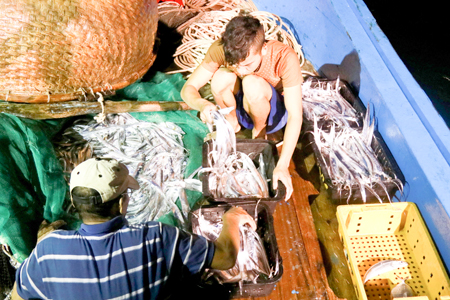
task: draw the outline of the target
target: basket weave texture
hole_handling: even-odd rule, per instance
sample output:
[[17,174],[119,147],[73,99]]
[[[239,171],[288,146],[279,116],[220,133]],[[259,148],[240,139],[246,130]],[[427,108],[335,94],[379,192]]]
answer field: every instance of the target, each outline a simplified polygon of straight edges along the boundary
[[64,101],[83,98],[83,95],[100,91],[111,91],[125,87],[144,75],[153,63],[155,57],[153,50],[158,21],[157,0],[0,0],[0,100],[35,103]]

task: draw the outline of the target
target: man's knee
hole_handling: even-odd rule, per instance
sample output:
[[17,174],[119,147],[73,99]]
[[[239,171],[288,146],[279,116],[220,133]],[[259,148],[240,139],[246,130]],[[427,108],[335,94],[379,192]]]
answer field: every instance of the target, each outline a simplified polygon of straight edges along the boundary
[[257,103],[261,101],[269,101],[272,96],[272,89],[270,85],[267,81],[261,77],[254,75],[249,75],[243,78],[242,85],[243,91],[245,96],[250,103],[254,102]]
[[214,74],[211,80],[211,90],[213,94],[220,94],[224,92],[226,90],[233,90],[234,87],[237,79],[237,75],[225,68],[219,68]]

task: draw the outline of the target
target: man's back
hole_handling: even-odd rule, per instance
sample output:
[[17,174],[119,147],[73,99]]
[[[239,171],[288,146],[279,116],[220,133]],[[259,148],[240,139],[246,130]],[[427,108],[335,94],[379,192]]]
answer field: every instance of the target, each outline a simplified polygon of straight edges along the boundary
[[170,287],[183,276],[197,273],[210,264],[214,253],[213,245],[202,238],[189,235],[174,227],[164,226],[156,221],[134,226],[126,226],[123,217],[116,217],[110,221],[96,225],[82,225],[79,231],[56,231],[41,241],[33,252],[17,272],[17,289],[21,298],[82,299],[125,299],[129,298],[156,299],[169,292]]

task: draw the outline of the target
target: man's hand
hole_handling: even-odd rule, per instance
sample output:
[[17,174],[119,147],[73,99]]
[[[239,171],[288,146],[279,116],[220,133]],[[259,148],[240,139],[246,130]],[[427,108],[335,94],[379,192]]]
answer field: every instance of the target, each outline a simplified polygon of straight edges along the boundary
[[11,300],[22,300],[24,299],[20,297],[17,292],[17,284],[15,281],[12,291],[11,296]]
[[233,207],[222,216],[223,224],[222,230],[219,236],[215,242],[215,251],[211,266],[212,269],[226,270],[233,267],[235,265],[240,245],[240,235],[239,226],[247,224],[254,230],[256,230],[257,226],[254,220],[245,210],[240,207]]
[[229,224],[234,224],[239,226],[247,224],[249,224],[252,229],[256,231],[257,226],[254,220],[243,208],[239,207],[233,207],[225,213],[222,217],[223,222]]
[[287,201],[291,196],[293,192],[293,188],[291,175],[290,174],[288,168],[283,168],[279,166],[278,166],[274,169],[272,179],[273,188],[276,189],[278,188],[278,180],[279,180],[285,185],[286,189],[286,196],[285,201]]
[[200,117],[203,122],[213,124],[213,122],[211,114],[212,111],[216,111],[217,109],[216,105],[206,100],[202,103],[200,110]]
[[54,231],[67,224],[66,222],[62,220],[58,220],[49,224],[46,220],[44,220],[39,227],[38,234],[38,238],[37,243],[39,243],[45,236]]

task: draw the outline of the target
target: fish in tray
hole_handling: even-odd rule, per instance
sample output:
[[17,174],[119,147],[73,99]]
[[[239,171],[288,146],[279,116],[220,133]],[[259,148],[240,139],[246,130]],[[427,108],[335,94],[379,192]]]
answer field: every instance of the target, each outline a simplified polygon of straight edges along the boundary
[[[201,181],[192,178],[184,179],[184,172],[189,157],[182,140],[184,133],[180,127],[171,122],[154,123],[139,121],[127,113],[108,115],[103,123],[93,122],[74,125],[70,131],[80,136],[88,143],[94,157],[106,157],[116,159],[127,166],[132,176],[136,178],[140,185],[140,189],[132,192],[130,196],[130,200],[126,217],[131,224],[155,220],[172,211],[182,226],[187,225],[186,221],[190,207],[185,193],[185,189],[201,191]],[[175,203],[179,198],[181,205],[181,211]]]
[[312,121],[315,117],[318,121],[327,120],[331,121],[338,126],[349,126],[350,122],[358,124],[358,113],[347,100],[343,98],[339,91],[339,78],[337,79],[335,88],[331,87],[331,84],[326,82],[320,82],[312,88],[313,81],[312,78],[310,78],[304,82],[302,86],[302,99],[304,114],[306,119]]
[[385,172],[371,145],[374,135],[374,123],[370,116],[370,106],[368,106],[362,129],[358,130],[347,126],[339,127],[333,124],[328,132],[318,127],[316,117],[314,117],[314,141],[323,157],[324,161],[325,167],[330,177],[332,184],[340,190],[349,190],[347,201],[352,197],[352,187],[359,187],[363,201],[366,202],[366,190],[372,194],[381,202],[383,202],[380,196],[373,188],[376,183],[381,188],[389,199],[389,194],[385,184],[389,182],[396,185],[401,192],[403,189],[403,183],[397,178],[393,178]]
[[212,112],[213,119],[216,130],[216,138],[212,140],[212,149],[208,154],[208,167],[199,171],[202,173],[209,173],[208,180],[210,191],[215,198],[230,198],[244,196],[263,198],[267,198],[269,194],[263,159],[261,154],[256,158],[259,163],[259,168],[257,168],[250,157],[255,156],[252,154],[248,155],[244,153],[236,151],[236,141],[235,134],[229,122],[225,119],[224,115],[230,112],[230,108]]
[[[270,268],[263,242],[257,233],[247,225],[240,226],[240,248],[235,266],[227,270],[209,270],[206,277],[214,276],[219,283],[236,283],[251,282],[256,283],[257,279],[262,276],[266,278],[271,278],[276,275],[275,271]],[[221,219],[213,220],[206,220],[203,216],[200,209],[200,215],[198,216],[198,226],[194,228],[194,233],[201,235],[212,241],[216,240],[220,234],[223,225]]]

